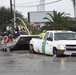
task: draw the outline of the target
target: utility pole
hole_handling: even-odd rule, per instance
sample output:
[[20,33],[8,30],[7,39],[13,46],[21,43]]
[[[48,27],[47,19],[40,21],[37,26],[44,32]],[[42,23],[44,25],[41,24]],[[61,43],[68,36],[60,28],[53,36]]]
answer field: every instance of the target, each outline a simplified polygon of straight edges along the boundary
[[10,0],[10,11],[12,15],[12,0]]
[[14,27],[16,30],[16,18],[15,7],[15,0],[14,1]]
[[74,8],[74,14],[76,20],[76,0],[72,0]]
[[12,5],[12,0],[10,0],[10,19],[14,18],[13,17]]
[[40,11],[45,11],[45,0],[40,0]]

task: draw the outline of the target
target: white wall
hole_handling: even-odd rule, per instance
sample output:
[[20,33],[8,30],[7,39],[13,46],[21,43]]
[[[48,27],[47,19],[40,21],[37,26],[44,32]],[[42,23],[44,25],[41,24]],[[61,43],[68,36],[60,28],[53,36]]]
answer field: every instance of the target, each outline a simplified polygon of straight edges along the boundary
[[29,16],[28,14],[30,23],[39,22],[45,22],[49,20],[44,19],[42,18],[47,17],[51,19],[51,16],[50,18],[48,14],[47,16],[47,13],[51,13],[53,16],[53,11],[41,11],[37,12],[29,12]]

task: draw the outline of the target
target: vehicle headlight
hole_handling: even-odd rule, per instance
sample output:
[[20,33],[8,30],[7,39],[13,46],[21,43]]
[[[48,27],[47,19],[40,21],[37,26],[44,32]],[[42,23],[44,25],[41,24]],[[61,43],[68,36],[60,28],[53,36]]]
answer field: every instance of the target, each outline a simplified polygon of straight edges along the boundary
[[61,44],[59,44],[58,47],[59,50],[65,50],[65,45]]

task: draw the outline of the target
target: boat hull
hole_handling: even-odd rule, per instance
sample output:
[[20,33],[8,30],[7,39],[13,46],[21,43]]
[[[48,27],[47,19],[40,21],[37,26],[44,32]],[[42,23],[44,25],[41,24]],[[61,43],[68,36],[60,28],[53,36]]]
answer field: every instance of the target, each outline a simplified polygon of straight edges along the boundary
[[0,50],[4,50],[8,48],[12,51],[13,50],[29,50],[29,43],[32,38],[39,38],[39,36],[37,35],[21,35],[19,36],[13,41],[6,43],[0,45]]

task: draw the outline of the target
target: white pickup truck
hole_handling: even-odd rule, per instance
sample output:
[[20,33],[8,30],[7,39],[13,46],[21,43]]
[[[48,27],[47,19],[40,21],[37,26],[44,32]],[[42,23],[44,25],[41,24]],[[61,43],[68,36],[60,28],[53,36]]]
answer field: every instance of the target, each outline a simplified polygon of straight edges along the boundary
[[51,31],[46,31],[45,35],[43,39],[37,38],[32,38],[30,41],[29,48],[31,53],[32,52],[41,53],[51,55],[61,56],[62,55],[76,55],[76,32],[71,31],[67,31],[61,30],[62,31],[58,30],[51,30],[53,31],[49,30]]

